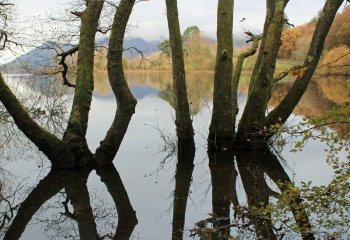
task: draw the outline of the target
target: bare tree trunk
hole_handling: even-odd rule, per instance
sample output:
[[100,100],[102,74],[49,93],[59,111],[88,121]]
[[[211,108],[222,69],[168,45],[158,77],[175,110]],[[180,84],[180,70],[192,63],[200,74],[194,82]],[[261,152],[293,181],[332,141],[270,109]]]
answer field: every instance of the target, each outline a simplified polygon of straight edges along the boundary
[[94,44],[97,27],[104,1],[100,1],[86,0],[87,6],[84,12],[75,14],[81,17],[82,23],[80,30],[79,52],[78,57],[76,86],[73,105],[67,128],[62,141],[37,124],[29,115],[21,104],[16,98],[6,84],[0,75],[0,99],[14,119],[16,124],[19,128],[50,160],[53,166],[60,167],[71,167],[84,164],[93,157],[87,146],[85,136],[87,127],[89,110],[92,97],[93,85]]
[[5,82],[1,74],[0,75],[0,99],[3,104],[14,120],[17,126],[51,161],[54,166],[67,166],[71,163],[75,161],[75,156],[69,151],[69,147],[62,143],[62,141],[48,131],[43,128],[34,121],[23,106],[12,92]]
[[114,120],[104,139],[97,150],[95,156],[97,163],[102,164],[108,164],[112,162],[118,150],[126,132],[131,118],[135,111],[136,103],[137,103],[131,92],[125,79],[122,60],[123,50],[123,43],[126,27],[135,2],[135,0],[122,0],[119,4],[115,15],[109,42],[108,57],[108,70],[109,80],[113,91],[116,97],[118,107],[116,113]]
[[262,59],[264,55],[265,43],[267,41],[265,41],[268,29],[273,18],[275,10],[275,0],[266,0],[266,14],[265,19],[264,26],[261,43],[260,42],[260,47],[255,65],[253,71],[250,82],[249,89],[252,89],[252,86],[254,82],[254,76],[256,76],[259,69],[261,65]]
[[248,33],[251,37],[251,39],[249,40],[253,42],[251,47],[245,52],[241,53],[238,57],[237,61],[233,75],[232,88],[232,102],[233,108],[232,106],[233,112],[233,124],[234,130],[235,132],[236,118],[236,117],[239,111],[237,97],[238,99],[238,88],[242,70],[245,59],[255,54],[259,45],[259,42],[261,38],[261,36],[256,36],[250,33]]
[[79,155],[86,155],[82,152],[88,152],[87,144],[85,137],[88,124],[88,119],[90,107],[92,99],[92,94],[94,87],[93,71],[94,61],[94,42],[100,16],[104,2],[104,0],[99,1],[91,0],[87,0],[87,8],[80,14],[81,20],[80,36],[78,57],[77,64],[77,72],[75,92],[72,108],[67,128],[64,135],[64,141],[68,142],[75,149],[77,157],[83,159],[87,159]]
[[270,22],[268,18],[265,20],[269,21],[269,24],[263,44],[263,53],[256,74],[252,76],[252,83],[247,101],[241,120],[240,120],[236,137],[239,143],[244,143],[260,141],[260,135],[259,131],[263,130],[265,125],[265,115],[267,108],[267,104],[270,98],[272,88],[273,78],[278,51],[281,44],[281,36],[284,24],[285,23],[284,10],[289,0],[276,0],[273,4],[269,4],[274,10],[273,17]]
[[187,94],[186,80],[185,73],[183,53],[182,40],[179,23],[177,3],[177,0],[166,0],[167,14],[169,34],[172,54],[173,83],[175,95],[175,100],[176,120],[175,120],[177,135],[179,141],[186,140],[186,141],[190,140],[193,141],[194,131],[192,126],[192,122],[189,108],[189,104]]
[[208,139],[209,147],[218,150],[224,150],[230,147],[233,137],[233,126],[232,122],[233,118],[232,109],[232,83],[233,65],[232,61],[233,49],[233,38],[232,34],[233,26],[233,0],[219,0],[218,4],[217,19],[217,53],[214,80],[214,85],[213,108],[212,118],[209,130],[209,135]]
[[279,105],[268,115],[267,120],[267,126],[269,127],[275,124],[283,124],[288,118],[291,114],[303,95],[306,90],[318,64],[320,58],[322,54],[325,39],[328,33],[337,12],[344,0],[327,0],[321,13],[311,42],[310,48],[303,65],[301,69],[301,76],[297,78],[291,89]]

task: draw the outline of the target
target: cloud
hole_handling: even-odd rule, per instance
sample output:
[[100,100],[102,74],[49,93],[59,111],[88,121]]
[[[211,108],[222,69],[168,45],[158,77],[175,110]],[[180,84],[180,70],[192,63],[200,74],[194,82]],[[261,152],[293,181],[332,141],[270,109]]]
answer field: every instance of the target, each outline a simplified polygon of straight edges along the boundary
[[[166,13],[165,0],[148,0],[135,5],[130,21],[134,27],[129,28],[128,36],[141,37],[150,40],[154,40],[164,38],[168,36]],[[179,13],[181,29],[183,30],[189,26],[196,25],[207,35],[214,38],[216,34],[216,23],[217,1],[211,0],[178,0]],[[262,31],[265,15],[265,0],[235,0],[234,27],[234,32],[239,34],[246,30]],[[308,21],[317,14],[324,4],[324,0],[292,0],[288,5],[286,9],[286,13],[291,23],[298,25]],[[66,0],[17,0],[17,7],[20,14],[25,15],[45,14],[45,12],[57,10],[59,6],[72,1]],[[243,23],[239,20],[246,18]]]

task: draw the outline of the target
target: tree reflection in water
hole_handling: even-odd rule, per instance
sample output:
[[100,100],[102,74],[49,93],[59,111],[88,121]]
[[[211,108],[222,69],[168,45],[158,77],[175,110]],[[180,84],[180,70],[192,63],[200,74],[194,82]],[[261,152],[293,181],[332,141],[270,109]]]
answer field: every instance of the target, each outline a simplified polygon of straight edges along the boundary
[[[315,239],[308,216],[303,208],[302,201],[298,194],[290,195],[290,199],[286,203],[290,208],[298,229],[288,229],[282,219],[275,219],[272,215],[271,211],[266,210],[270,202],[271,197],[279,198],[279,193],[271,189],[268,183],[268,177],[276,184],[281,192],[288,191],[292,186],[292,182],[276,156],[267,148],[263,150],[249,152],[245,151],[230,153],[223,153],[215,155],[209,155],[209,166],[211,175],[212,191],[212,213],[210,218],[198,222],[196,228],[191,230],[191,237],[198,237],[203,240],[210,239],[216,240],[221,239],[236,239],[231,235],[237,235],[238,239],[282,239],[286,236],[295,236],[299,235],[304,239]],[[183,172],[184,166],[179,161],[185,157],[179,155],[179,159],[177,167],[175,197],[174,203],[173,240],[178,239],[183,239],[182,235],[185,215],[185,208],[186,199],[190,185],[190,173],[192,172],[191,163],[187,163],[187,174],[181,179],[179,172]],[[239,175],[246,195],[247,205],[239,205],[236,187],[236,183]],[[230,214],[230,207],[232,203],[233,209],[233,214]],[[180,199],[182,204],[178,208]]]
[[[310,219],[303,207],[302,201],[298,194],[292,192],[293,186],[291,180],[276,156],[268,149],[257,151],[214,154],[209,156],[209,166],[212,190],[211,217],[198,222],[196,227],[189,233],[185,226],[186,213],[194,169],[195,150],[193,146],[186,143],[178,143],[172,226],[172,231],[167,234],[174,240],[186,238],[188,234],[192,234],[194,238],[207,239],[236,239],[232,236],[241,239],[294,239],[300,237],[304,239],[314,239],[319,236],[315,229],[311,229]],[[45,223],[53,234],[53,239],[69,238],[74,239],[130,239],[137,222],[136,214],[130,203],[127,192],[114,165],[95,168],[91,167],[77,170],[53,170],[31,191],[23,202],[19,204],[13,200],[18,193],[15,188],[14,193],[5,194],[4,188],[0,188],[1,206],[9,199],[11,203],[7,209],[1,207],[0,217],[7,220],[0,222],[0,230],[7,230],[4,239],[19,239],[26,228],[40,208],[57,194],[64,192],[64,200],[59,202],[60,219],[45,215]],[[115,207],[99,204],[97,211],[92,204],[93,200],[88,192],[87,183],[88,178],[94,169],[105,185],[114,203]],[[310,104],[301,104],[298,110],[302,115],[312,109],[324,111],[335,105],[337,99],[331,99],[327,101],[319,101],[319,94],[324,93],[326,88],[312,83],[309,91],[304,98]],[[285,218],[279,219],[269,207],[271,202],[279,201],[280,193],[289,191],[293,193],[285,204],[289,206],[290,214]],[[211,86],[193,80],[194,89],[199,89],[196,84],[201,85],[205,94],[197,92],[190,95],[198,113],[203,107],[204,99],[210,92]],[[238,200],[240,192],[236,189],[236,182],[241,182],[247,199],[245,204]],[[280,84],[277,93],[283,93],[284,85]],[[294,221],[296,226],[291,228],[286,221]],[[107,225],[114,226],[113,231],[106,230]],[[5,179],[0,186],[9,184]],[[273,99],[279,99],[279,95],[272,95]],[[139,238],[143,240],[142,231]],[[12,139],[14,134],[8,134]],[[326,95],[323,99],[329,99]],[[318,115],[318,111],[312,114]]]
[[[278,199],[280,195],[277,191],[284,192],[288,191],[292,186],[292,182],[276,156],[267,148],[263,150],[247,152],[239,151],[209,155],[209,166],[211,178],[212,194],[212,212],[210,218],[198,222],[196,228],[191,230],[192,237],[204,240],[208,239],[217,240],[234,239],[234,235],[240,239],[282,239],[286,236],[300,236],[304,239],[315,239],[308,216],[302,206],[302,201],[298,194],[292,194],[287,202],[296,222],[297,229],[288,229],[283,219],[279,219],[273,216],[273,211],[266,210],[272,198]],[[61,213],[59,218],[47,216],[45,222],[54,233],[53,239],[60,239],[64,238],[77,239],[130,239],[137,222],[136,214],[131,204],[126,190],[115,166],[111,164],[106,166],[92,167],[76,170],[52,169],[27,196],[18,209],[17,213],[4,235],[5,240],[19,239],[34,216],[43,205],[63,190],[66,197],[60,204]],[[182,240],[187,233],[184,227],[187,206],[194,167],[195,150],[193,145],[185,147],[178,144],[173,211],[172,234],[172,240]],[[114,203],[117,214],[110,214],[111,209],[98,209],[94,211],[91,205],[91,200],[87,185],[87,180],[93,169],[105,185]],[[111,219],[108,223],[115,223],[113,232],[106,232],[97,227],[97,220],[107,221],[110,217],[117,217],[117,219]],[[247,205],[239,203],[236,188],[236,183],[240,178],[243,186],[247,201]],[[272,180],[279,189],[271,188],[268,179]],[[99,208],[109,208],[103,204]],[[97,216],[98,212],[101,216]]]
[[[33,189],[19,207],[17,214],[8,228],[4,236],[4,240],[10,240],[19,239],[35,213],[51,198],[59,193],[63,188],[67,196],[66,201],[62,202],[62,217],[58,220],[52,219],[50,225],[55,226],[56,234],[53,239],[67,238],[76,239],[74,238],[87,239],[114,239],[116,240],[129,239],[137,222],[136,214],[132,207],[121,179],[115,167],[112,165],[103,166],[95,168],[88,168],[76,170],[72,170],[52,169],[48,175]],[[90,174],[94,170],[100,176],[112,198],[118,214],[118,223],[115,232],[99,235],[95,220],[97,219],[90,204],[90,198],[87,186],[87,180]],[[61,224],[72,219],[78,225],[78,231],[72,230],[77,232],[77,236],[71,235],[67,229],[60,229]],[[71,211],[68,202],[73,207],[74,211]]]

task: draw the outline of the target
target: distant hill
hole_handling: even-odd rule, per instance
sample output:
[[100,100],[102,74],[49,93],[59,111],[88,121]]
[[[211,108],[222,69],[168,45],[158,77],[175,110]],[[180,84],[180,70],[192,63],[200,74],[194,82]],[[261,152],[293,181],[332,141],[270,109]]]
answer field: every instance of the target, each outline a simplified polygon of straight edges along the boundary
[[[45,67],[55,66],[57,64],[56,63],[53,58],[56,54],[55,50],[51,48],[50,50],[50,44],[46,43],[26,53],[7,63],[0,66],[0,69],[5,72],[17,72],[15,73],[23,72],[27,72],[26,68],[27,69],[31,69],[34,70]],[[65,48],[67,48],[68,50],[69,46],[67,44]]]
[[[134,38],[130,39],[126,39],[124,42],[124,49],[133,48],[131,47],[136,47],[136,48],[144,53],[144,55],[149,55],[155,52],[159,51],[158,46],[158,44],[161,42],[153,41],[145,41],[144,39],[140,38]],[[130,50],[133,52],[128,51],[125,51],[124,54],[125,56],[130,57],[135,56],[136,51]]]
[[[0,66],[0,69],[5,72],[13,72],[20,73],[27,72],[26,68],[27,69],[36,70],[42,68],[53,66],[56,66],[56,50],[52,49],[54,45],[59,45],[54,43],[44,43],[44,44],[26,53],[7,63]],[[144,53],[146,56],[158,51],[158,47],[159,42],[153,41],[147,41],[141,38],[131,38],[124,41],[124,49],[130,49],[124,52],[124,56],[130,58],[138,56],[137,51],[132,48],[136,48]],[[99,39],[96,44],[100,46],[108,46],[108,39]],[[69,44],[59,44],[60,47],[67,50],[73,46]]]

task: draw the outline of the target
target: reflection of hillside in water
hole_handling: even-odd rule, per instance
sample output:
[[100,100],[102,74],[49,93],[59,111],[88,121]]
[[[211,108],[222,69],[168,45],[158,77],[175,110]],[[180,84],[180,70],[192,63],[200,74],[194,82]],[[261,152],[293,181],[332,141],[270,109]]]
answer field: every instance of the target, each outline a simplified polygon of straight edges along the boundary
[[[293,113],[297,115],[308,116],[319,116],[324,112],[329,110],[334,107],[342,105],[350,101],[350,80],[345,78],[333,78],[329,77],[313,80],[310,84],[306,92]],[[189,72],[187,75],[187,84],[192,113],[195,114],[199,113],[203,107],[207,106],[208,102],[212,102],[213,82],[213,73],[209,72]],[[126,72],[126,77],[131,87],[152,87],[148,89],[158,90],[158,96],[168,102],[173,106],[173,96],[171,88],[172,76],[171,72]],[[270,102],[270,106],[276,106],[286,94],[292,85],[292,82],[284,81],[277,84],[274,88]],[[95,92],[101,96],[108,96],[112,92],[106,74],[100,73],[95,75]],[[249,74],[244,74],[241,83],[239,87],[239,91],[244,94],[248,93],[249,81]]]
[[[346,103],[350,102],[350,80],[345,78],[327,78],[323,79],[319,79],[311,81],[309,85],[307,90],[299,103],[294,111],[294,114],[299,115],[313,117],[317,117],[322,115],[322,113],[331,109],[334,107],[342,105]],[[292,86],[292,82],[281,82],[274,87],[273,93],[270,102],[271,106],[276,106],[283,98],[287,93]]]

